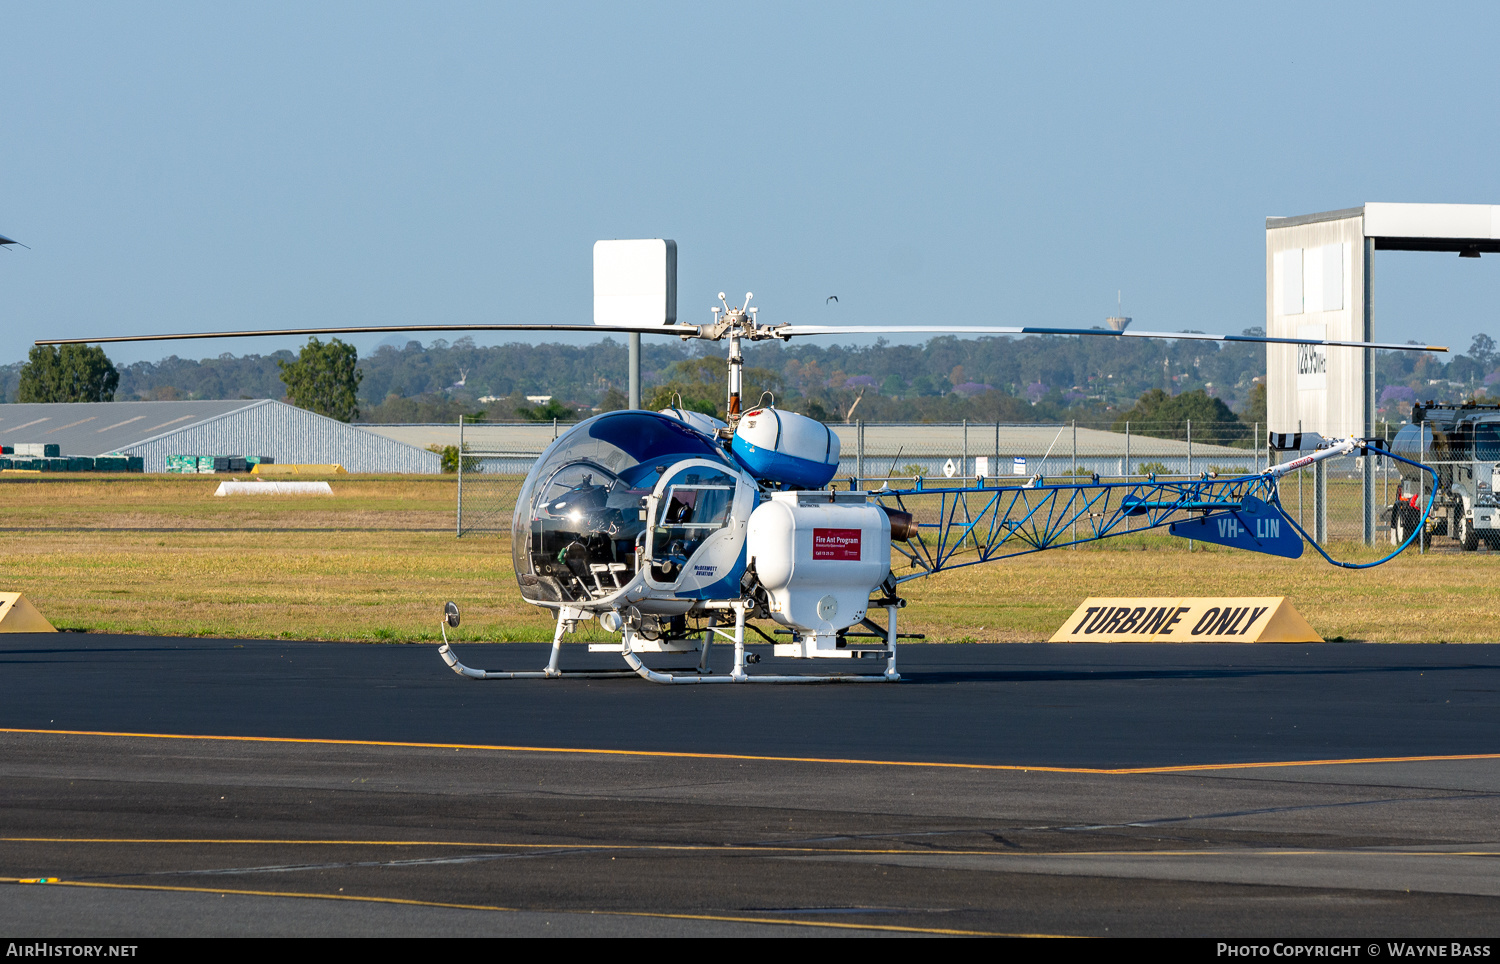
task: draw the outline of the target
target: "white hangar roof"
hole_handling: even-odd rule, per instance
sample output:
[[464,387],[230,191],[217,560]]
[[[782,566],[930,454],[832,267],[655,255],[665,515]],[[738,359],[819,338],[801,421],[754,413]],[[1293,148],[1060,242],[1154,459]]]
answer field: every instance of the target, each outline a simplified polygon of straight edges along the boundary
[[63,455],[95,456],[114,453],[143,456],[146,472],[164,472],[168,455],[261,455],[283,463],[339,463],[352,473],[439,473],[439,455],[273,399],[249,400],[113,402],[107,403],[20,403],[0,405],[0,444],[56,443]]
[[1362,217],[1364,236],[1375,240],[1376,250],[1391,250],[1500,252],[1500,205],[1475,204],[1369,202],[1358,207],[1292,217],[1267,217],[1267,230]]

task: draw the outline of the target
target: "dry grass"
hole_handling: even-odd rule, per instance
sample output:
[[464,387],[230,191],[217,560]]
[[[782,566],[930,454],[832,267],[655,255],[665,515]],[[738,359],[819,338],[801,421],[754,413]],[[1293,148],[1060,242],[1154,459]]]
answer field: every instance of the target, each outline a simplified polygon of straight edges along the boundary
[[[332,481],[335,497],[212,497],[220,477],[98,477],[0,479],[0,552],[5,560],[0,590],[24,591],[59,628],[136,633],[370,641],[426,641],[436,637],[438,611],[446,599],[458,600],[466,616],[458,638],[501,641],[550,638],[547,614],[519,601],[506,538],[452,536],[454,479],[341,477]],[[906,583],[903,628],[944,642],[1042,640],[1088,595],[1287,595],[1324,637],[1388,642],[1493,641],[1500,554],[1407,554],[1375,570],[1354,572],[1332,568],[1315,556],[1289,561],[1200,545],[1190,554],[1181,539],[1133,536],[1078,550],[1057,550]],[[1373,557],[1356,546],[1349,555]]]

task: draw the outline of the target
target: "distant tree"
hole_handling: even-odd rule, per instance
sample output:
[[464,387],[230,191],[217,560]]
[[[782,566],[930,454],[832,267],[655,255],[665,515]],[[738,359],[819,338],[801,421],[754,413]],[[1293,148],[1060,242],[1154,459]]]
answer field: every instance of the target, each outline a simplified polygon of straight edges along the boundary
[[[460,449],[457,445],[451,445],[442,446],[433,444],[428,446],[428,450],[440,455],[440,464],[442,473],[455,474],[459,471]],[[465,442],[462,451],[463,468],[465,472],[477,471],[480,459],[467,454],[470,450],[470,446]]]
[[600,410],[605,412],[626,409],[629,405],[629,400],[625,393],[614,387],[609,387],[601,398],[599,406]]
[[460,416],[472,421],[484,418],[488,413],[484,411],[469,411],[469,402],[438,394],[424,394],[409,399],[391,393],[379,404],[366,403],[360,408],[358,421],[368,423],[455,423]]
[[1471,356],[1462,355],[1455,357],[1446,367],[1445,376],[1448,381],[1470,384],[1484,377],[1485,371]]
[[839,417],[828,412],[816,399],[805,402],[802,413],[810,418],[823,422],[836,421]]
[[1481,333],[1474,336],[1467,354],[1471,358],[1480,365],[1482,371],[1488,372],[1496,360],[1497,348],[1496,341],[1487,334]]
[[112,402],[119,379],[119,373],[99,346],[66,345],[61,346],[36,346],[31,349],[28,360],[20,371],[17,398],[18,402]]
[[577,418],[577,412],[554,398],[543,405],[531,406],[520,406],[516,408],[517,414],[530,421],[549,422],[554,420],[563,421],[570,421]]
[[1417,395],[1415,390],[1407,386],[1395,385],[1388,385],[1383,390],[1378,401],[1378,407],[1386,410],[1392,414],[1401,414],[1417,400]]
[[1248,439],[1252,428],[1242,422],[1221,400],[1210,396],[1203,389],[1172,396],[1159,389],[1151,389],[1141,395],[1133,407],[1119,416],[1114,425],[1116,431],[1123,430],[1125,421],[1129,421],[1132,432],[1164,438],[1182,438],[1188,421],[1193,422],[1193,440],[1215,444],[1230,444]]
[[[725,385],[726,367],[723,358],[706,356],[674,362],[661,372],[661,382],[652,389],[643,400],[646,409],[656,410],[679,405],[683,408],[718,417],[722,416],[726,397]],[[774,396],[780,393],[782,378],[775,371],[747,366],[742,375],[742,409],[748,410],[757,406],[763,392],[770,391]]]
[[643,401],[644,409],[658,411],[669,408],[679,408],[685,411],[692,411],[716,417],[720,415],[720,406],[714,401],[691,392],[686,396],[681,395],[679,387],[671,385],[655,387]]
[[281,379],[287,387],[287,395],[291,404],[347,423],[360,415],[356,395],[364,373],[357,366],[356,348],[335,338],[325,345],[314,336],[302,349],[297,360],[290,363],[278,359],[277,364],[281,371]]
[[1252,390],[1246,408],[1241,420],[1254,424],[1258,423],[1264,427],[1268,422],[1267,409],[1267,390],[1264,382],[1258,382]]
[[932,377],[924,373],[919,375],[910,382],[910,390],[916,395],[926,397],[938,395],[940,391],[936,386]]

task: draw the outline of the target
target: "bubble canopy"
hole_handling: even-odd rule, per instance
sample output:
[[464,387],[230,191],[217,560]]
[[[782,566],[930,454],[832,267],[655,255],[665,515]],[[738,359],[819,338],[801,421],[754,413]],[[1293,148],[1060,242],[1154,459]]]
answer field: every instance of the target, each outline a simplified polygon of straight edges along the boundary
[[565,602],[588,596],[591,588],[606,588],[634,574],[633,557],[638,538],[646,527],[641,505],[666,470],[684,459],[709,459],[733,468],[725,452],[715,441],[675,419],[654,412],[631,410],[603,413],[576,425],[552,443],[529,472],[517,501],[512,528],[513,561],[523,597],[536,602]]

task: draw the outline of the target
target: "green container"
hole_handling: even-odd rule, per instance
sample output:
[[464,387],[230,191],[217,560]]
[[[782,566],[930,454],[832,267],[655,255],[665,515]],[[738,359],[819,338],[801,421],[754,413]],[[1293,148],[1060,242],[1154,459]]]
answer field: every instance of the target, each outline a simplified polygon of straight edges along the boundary
[[94,458],[90,457],[74,456],[70,456],[67,460],[69,463],[69,471],[80,472],[89,472],[94,470]]

